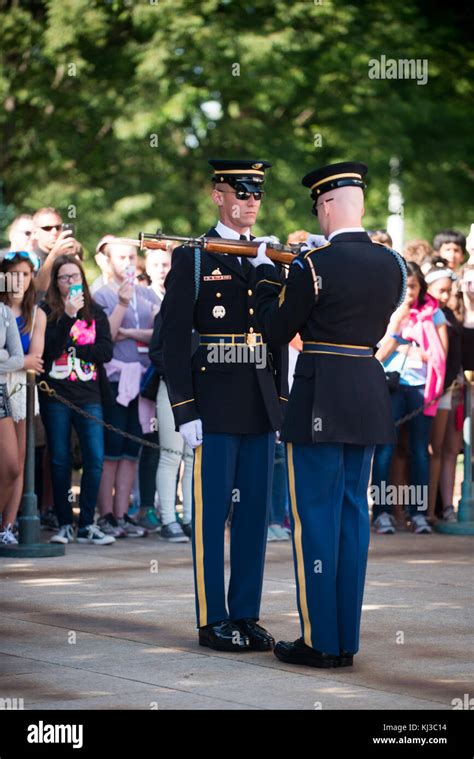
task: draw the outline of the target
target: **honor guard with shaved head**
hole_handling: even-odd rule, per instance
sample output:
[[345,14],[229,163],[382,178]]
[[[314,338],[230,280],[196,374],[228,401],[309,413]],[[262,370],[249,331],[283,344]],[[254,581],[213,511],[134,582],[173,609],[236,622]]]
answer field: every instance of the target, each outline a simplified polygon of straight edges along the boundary
[[[282,427],[282,405],[287,404],[287,350],[268,342],[256,316],[256,271],[246,258],[182,246],[173,252],[171,269],[165,282],[166,294],[161,308],[163,353],[165,376],[176,425],[185,440],[194,450],[192,531],[197,621],[200,645],[224,651],[271,650],[275,639],[258,624],[271,491],[276,431]],[[213,200],[219,211],[219,222],[207,233],[207,237],[249,241],[261,203],[265,173],[271,164],[260,160],[210,160],[213,171]],[[230,581],[226,594],[224,572],[224,531],[230,516]],[[191,357],[193,327],[199,345]]]
[[303,185],[311,190],[314,211],[327,243],[300,254],[292,263],[285,285],[280,281],[262,243],[253,264],[257,267],[257,317],[272,344],[287,344],[298,331],[304,344],[296,365],[282,436],[288,448],[288,469],[297,595],[302,637],[293,642],[279,641],[273,653],[282,661],[322,668],[350,666],[359,648],[359,631],[370,533],[367,494],[374,445],[396,440],[392,410],[384,372],[374,353],[385,332],[392,313],[404,299],[406,272],[404,261],[395,251],[372,242],[362,226],[366,165],[356,162],[344,162],[317,169],[303,178]]

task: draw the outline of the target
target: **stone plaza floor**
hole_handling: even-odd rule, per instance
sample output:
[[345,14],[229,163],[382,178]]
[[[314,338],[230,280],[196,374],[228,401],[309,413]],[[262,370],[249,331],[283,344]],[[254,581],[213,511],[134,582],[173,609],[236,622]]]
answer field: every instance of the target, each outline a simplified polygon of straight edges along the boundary
[[[191,544],[167,544],[154,534],[144,538],[120,540],[110,547],[68,545],[65,557],[33,559],[0,559],[1,592],[0,671],[0,699],[20,699],[24,709],[176,709],[181,710],[204,709],[285,709],[452,710],[454,700],[473,693],[472,638],[473,539],[466,537],[438,535],[419,536],[399,531],[393,536],[372,535],[362,621],[361,647],[353,668],[322,670],[284,665],[269,653],[227,654],[199,647],[195,628]],[[291,543],[270,543],[267,552],[261,622],[278,639],[294,639],[300,635],[296,606]]]

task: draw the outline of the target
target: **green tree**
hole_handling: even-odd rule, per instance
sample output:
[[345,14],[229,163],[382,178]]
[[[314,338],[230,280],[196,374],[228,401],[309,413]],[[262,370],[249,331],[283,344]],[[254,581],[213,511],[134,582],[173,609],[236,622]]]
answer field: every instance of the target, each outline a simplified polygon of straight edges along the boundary
[[[299,182],[306,171],[325,162],[352,158],[368,162],[370,168],[366,218],[368,227],[385,225],[390,158],[399,157],[408,233],[428,236],[445,225],[467,228],[473,217],[472,170],[467,159],[473,154],[472,97],[473,46],[469,34],[470,8],[454,0],[448,6],[435,3],[369,0],[340,4],[312,0],[188,0],[0,0],[0,91],[4,108],[0,115],[2,196],[0,206],[3,225],[16,213],[54,204],[70,217],[77,215],[78,236],[90,252],[103,232],[130,234],[159,227],[177,233],[203,233],[216,217],[209,196],[209,157],[239,155],[267,159],[273,163],[258,229],[285,236],[296,228],[318,229],[310,214],[310,199]],[[398,59],[427,59],[429,76],[424,86],[411,79],[370,79],[370,61],[382,57]]]

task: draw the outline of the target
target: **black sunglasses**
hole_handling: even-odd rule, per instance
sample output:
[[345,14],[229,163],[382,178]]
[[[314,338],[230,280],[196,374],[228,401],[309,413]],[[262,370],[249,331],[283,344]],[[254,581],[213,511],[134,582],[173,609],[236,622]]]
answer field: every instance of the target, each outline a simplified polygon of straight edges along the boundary
[[[313,205],[312,210],[313,211],[311,211],[313,215],[318,216],[319,207],[318,209],[316,201]],[[325,202],[332,202],[333,198],[328,198],[330,199],[325,199],[324,203]]]
[[225,193],[225,192],[235,194],[236,198],[240,200],[248,200],[252,194],[254,198],[257,201],[261,200],[264,194],[264,191],[250,192],[252,193],[242,190],[233,190],[231,191],[227,190],[223,190],[219,188],[215,188],[220,192]]
[[242,200],[248,200],[252,194],[254,200],[258,201],[262,199],[263,195],[263,191],[252,192],[250,193],[246,191],[240,190],[236,190],[235,193],[237,199]]
[[62,224],[57,224],[59,225],[48,225],[40,227],[42,230],[50,232],[52,229],[57,229],[55,230],[60,231],[62,227]]

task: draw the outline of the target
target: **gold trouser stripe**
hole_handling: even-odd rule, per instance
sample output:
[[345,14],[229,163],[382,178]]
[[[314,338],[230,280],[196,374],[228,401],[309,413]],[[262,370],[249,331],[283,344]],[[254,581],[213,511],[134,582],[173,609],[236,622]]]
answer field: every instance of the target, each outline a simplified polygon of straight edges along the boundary
[[291,505],[294,522],[294,540],[297,563],[297,576],[299,592],[300,607],[303,619],[303,635],[304,641],[308,646],[312,647],[311,636],[311,625],[308,611],[304,562],[302,543],[302,528],[300,518],[297,509],[297,505],[293,458],[293,443],[287,443],[288,463],[289,485]]
[[196,575],[196,581],[198,597],[199,617],[199,627],[207,626],[207,603],[205,589],[204,564],[203,523],[202,473],[202,444],[194,450],[194,489],[195,511],[195,523],[194,528]]

